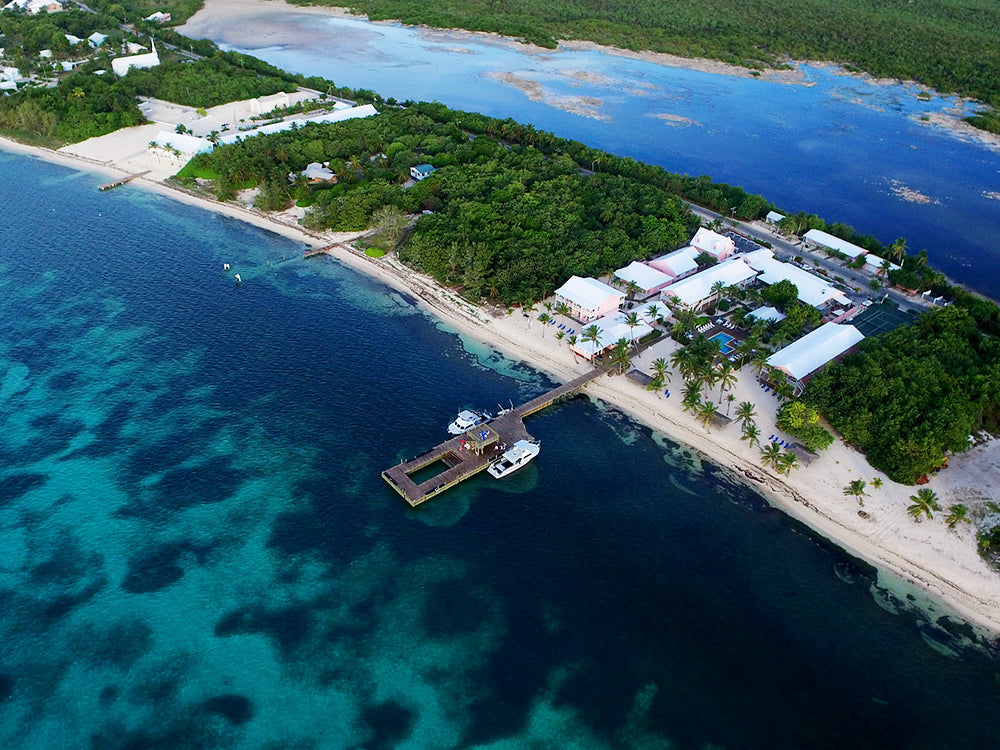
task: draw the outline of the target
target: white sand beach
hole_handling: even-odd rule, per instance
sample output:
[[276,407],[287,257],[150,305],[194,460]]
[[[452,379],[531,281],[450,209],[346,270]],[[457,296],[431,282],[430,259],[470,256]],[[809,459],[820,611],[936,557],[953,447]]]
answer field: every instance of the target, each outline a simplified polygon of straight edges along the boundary
[[[922,605],[932,618],[940,615],[936,602],[942,602],[974,624],[1000,634],[1000,576],[977,556],[973,529],[967,525],[949,532],[940,513],[933,521],[915,522],[905,511],[916,488],[896,484],[883,476],[882,488],[868,487],[863,519],[855,499],[844,495],[844,486],[859,478],[869,482],[879,476],[858,452],[838,441],[811,464],[784,477],[760,465],[759,450],[741,441],[736,423],[708,432],[692,416],[681,412],[680,377],[675,372],[669,385],[676,393],[670,397],[649,391],[622,376],[603,377],[589,385],[586,393],[616,406],[654,430],[691,447],[761,493],[769,502],[880,569],[880,584],[894,590],[930,594]],[[329,253],[339,261],[417,299],[425,310],[466,335],[563,380],[589,368],[556,337],[556,325],[545,325],[517,310],[512,313],[473,305],[431,279],[400,264],[394,256],[372,259],[342,244]],[[973,508],[1000,501],[1000,441],[994,439],[951,460],[949,467],[931,479],[930,487],[941,497],[943,507],[962,501]],[[351,242],[358,234],[307,231],[295,223],[295,214],[267,215],[243,206],[219,202],[163,183],[165,165],[121,189],[146,189],[266,228],[314,247]],[[135,152],[138,134],[124,131],[58,151],[31,147],[0,138],[0,147],[73,167],[121,177],[147,165]],[[755,404],[762,437],[777,432],[774,421],[778,400],[758,387],[751,372],[744,371],[733,391],[737,403],[748,400]],[[634,366],[647,372],[652,359],[669,356],[675,344],[666,337],[636,359]],[[561,318],[559,322],[581,329],[579,324]]]

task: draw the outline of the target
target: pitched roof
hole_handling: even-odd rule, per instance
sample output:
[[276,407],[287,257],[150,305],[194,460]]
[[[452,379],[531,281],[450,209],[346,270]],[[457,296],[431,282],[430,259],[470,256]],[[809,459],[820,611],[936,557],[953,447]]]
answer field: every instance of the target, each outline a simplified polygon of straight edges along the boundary
[[866,337],[853,325],[831,323],[827,323],[770,356],[766,363],[785,372],[797,380],[801,380],[857,344]]
[[700,252],[695,249],[688,246],[656,258],[650,263],[657,263],[668,268],[677,276],[693,271],[698,267],[695,259]]
[[652,327],[640,317],[640,324],[631,329],[625,322],[627,312],[617,311],[594,321],[591,325],[596,325],[600,331],[597,342],[582,339],[579,335],[574,348],[591,357],[595,354],[614,344],[622,338],[631,341],[638,340],[652,331]]
[[690,242],[690,245],[700,251],[706,252],[717,258],[721,255],[735,253],[735,242],[730,238],[717,233],[712,230],[702,227],[696,233]]
[[625,282],[633,282],[643,291],[648,291],[670,282],[673,278],[666,274],[645,264],[634,261],[627,266],[616,271],[615,276]]
[[715,283],[721,282],[726,286],[741,284],[756,276],[757,271],[746,263],[743,258],[739,257],[728,260],[681,280],[676,282],[664,290],[664,295],[676,296],[687,306],[695,306],[707,298],[712,294],[711,289]]
[[836,251],[852,259],[867,252],[865,249],[833,235],[819,230],[814,229],[808,231],[803,235],[803,239]]
[[586,310],[594,310],[600,307],[610,294],[620,299],[626,297],[623,293],[596,279],[581,277],[573,275],[555,293]]
[[769,285],[788,280],[797,286],[799,300],[815,307],[820,307],[832,300],[845,305],[850,303],[845,294],[823,279],[794,265],[776,260],[771,254],[754,253],[747,256],[747,262],[761,272],[760,280]]

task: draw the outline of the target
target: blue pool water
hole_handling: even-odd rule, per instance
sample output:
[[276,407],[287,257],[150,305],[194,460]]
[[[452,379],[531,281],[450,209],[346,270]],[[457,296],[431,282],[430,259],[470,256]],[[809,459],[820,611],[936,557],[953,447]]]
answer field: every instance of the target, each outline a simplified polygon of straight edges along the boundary
[[720,342],[720,350],[723,355],[728,355],[734,351],[732,344],[734,337],[723,332],[719,332],[711,337],[711,339]]
[[[460,406],[524,401],[551,385],[544,376],[447,331],[399,295],[328,260],[277,262],[300,255],[301,246],[255,228],[131,188],[98,194],[99,178],[0,152],[0,172],[9,195],[0,229],[0,747],[9,748],[634,748],[995,748],[1000,667],[992,646],[939,610],[924,615],[878,583],[872,570],[818,539],[697,455],[582,397],[533,416],[529,427],[545,448],[531,470],[502,483],[483,476],[412,512],[380,478],[380,470],[435,443]],[[226,261],[245,279],[241,288],[221,268]]]

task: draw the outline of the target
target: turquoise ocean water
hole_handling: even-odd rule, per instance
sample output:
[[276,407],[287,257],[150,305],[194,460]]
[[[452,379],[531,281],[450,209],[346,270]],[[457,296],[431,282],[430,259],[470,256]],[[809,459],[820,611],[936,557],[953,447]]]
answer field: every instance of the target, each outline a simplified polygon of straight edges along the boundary
[[[101,195],[95,176],[0,152],[4,210],[0,242],[0,747],[7,748],[943,748],[995,748],[1000,680],[995,649],[942,612],[923,615],[874,585],[874,572],[812,535],[690,452],[583,397],[532,417],[530,429],[544,444],[540,458],[507,483],[481,477],[414,513],[380,480],[381,469],[438,441],[457,409],[527,399],[550,385],[545,376],[454,335],[386,288],[329,260],[300,261],[297,243],[131,187]],[[245,279],[239,289],[221,267],[226,261]]]

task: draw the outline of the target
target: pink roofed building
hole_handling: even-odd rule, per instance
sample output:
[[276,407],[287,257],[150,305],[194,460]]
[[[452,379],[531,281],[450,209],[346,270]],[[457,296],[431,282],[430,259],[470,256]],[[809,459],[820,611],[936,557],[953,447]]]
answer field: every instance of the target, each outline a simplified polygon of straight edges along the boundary
[[674,280],[671,276],[649,265],[634,261],[627,266],[616,271],[614,276],[625,284],[633,283],[638,291],[634,292],[636,299],[644,300],[657,294]]

